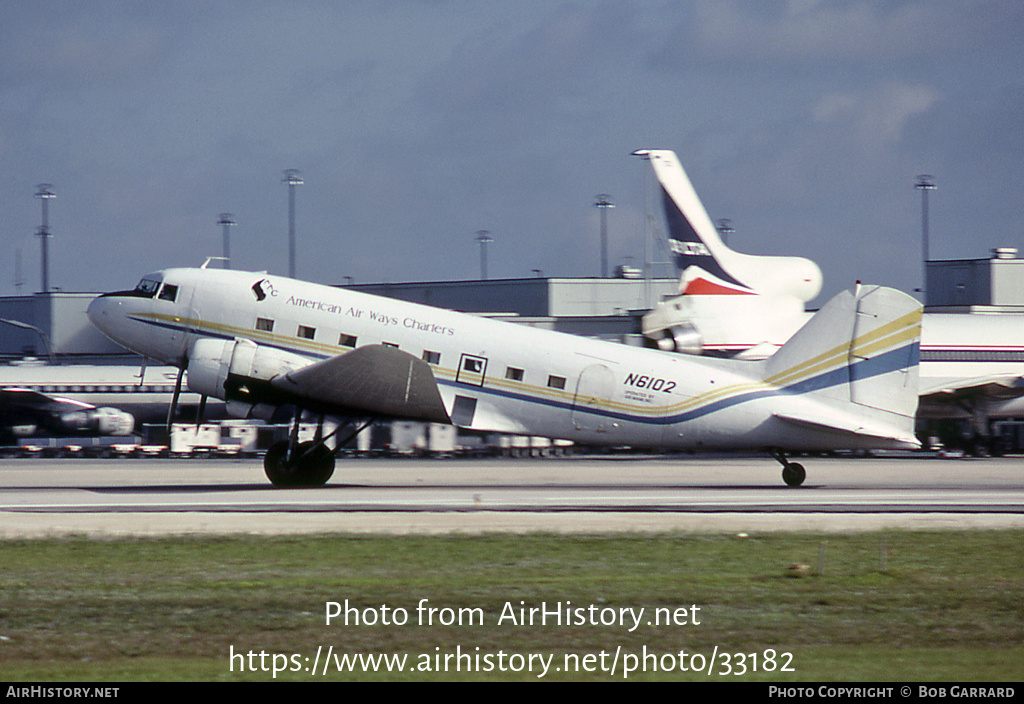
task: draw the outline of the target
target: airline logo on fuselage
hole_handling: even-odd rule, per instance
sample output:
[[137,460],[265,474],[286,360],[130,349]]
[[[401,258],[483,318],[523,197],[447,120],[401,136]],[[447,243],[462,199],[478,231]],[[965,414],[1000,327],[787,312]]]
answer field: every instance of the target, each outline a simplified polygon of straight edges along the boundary
[[674,239],[670,239],[669,244],[671,251],[675,254],[685,256],[712,256],[706,245],[702,242],[696,242],[682,241]]
[[268,279],[262,279],[255,283],[251,288],[256,298],[257,302],[263,301],[268,295],[276,297],[278,295],[278,291],[274,289]]

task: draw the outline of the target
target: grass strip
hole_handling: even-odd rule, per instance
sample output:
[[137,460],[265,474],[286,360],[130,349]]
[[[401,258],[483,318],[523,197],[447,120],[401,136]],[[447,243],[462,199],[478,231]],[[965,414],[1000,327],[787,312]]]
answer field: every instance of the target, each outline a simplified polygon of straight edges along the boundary
[[[873,680],[1020,681],[1024,671],[1024,531],[888,532],[845,534],[574,536],[540,534],[432,537],[414,536],[195,537],[113,540],[76,538],[0,541],[0,676],[11,681],[254,680],[539,679],[539,661],[527,665],[528,654],[551,659],[544,679],[624,679],[624,655],[634,654],[638,669],[628,679],[706,680],[680,654],[710,659],[716,648],[715,680]],[[328,646],[334,654],[405,655],[415,671],[375,672],[369,667],[322,672]],[[328,625],[325,616],[331,601],[351,610]],[[790,671],[783,671],[783,653],[791,653]],[[608,672],[614,653],[618,653],[618,671]],[[318,673],[310,673],[319,646]],[[481,673],[487,655],[493,667]]]

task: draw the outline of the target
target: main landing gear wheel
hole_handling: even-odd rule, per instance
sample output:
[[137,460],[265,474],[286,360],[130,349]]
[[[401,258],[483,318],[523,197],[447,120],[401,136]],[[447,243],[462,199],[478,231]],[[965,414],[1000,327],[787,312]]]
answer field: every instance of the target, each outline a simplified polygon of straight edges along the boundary
[[787,462],[783,464],[782,477],[785,483],[791,487],[798,487],[803,483],[806,477],[806,473],[804,468],[800,463]]
[[291,460],[288,459],[288,441],[280,441],[269,448],[264,459],[264,466],[267,477],[275,487],[319,487],[326,483],[333,474],[335,467],[335,459],[333,453],[322,444],[311,441],[300,443],[292,454]]

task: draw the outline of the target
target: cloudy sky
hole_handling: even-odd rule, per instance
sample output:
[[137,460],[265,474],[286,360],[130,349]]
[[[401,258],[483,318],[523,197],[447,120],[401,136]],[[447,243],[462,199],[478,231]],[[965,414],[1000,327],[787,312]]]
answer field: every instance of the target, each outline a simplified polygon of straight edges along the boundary
[[298,276],[323,283],[462,279],[479,276],[478,229],[491,231],[490,278],[599,274],[597,193],[609,193],[617,206],[609,214],[611,263],[641,264],[643,240],[651,177],[633,149],[675,149],[713,219],[730,218],[736,230],[729,243],[743,252],[806,255],[819,263],[826,279],[822,299],[859,279],[911,290],[921,285],[920,194],[912,188],[918,174],[932,174],[939,189],[930,194],[932,257],[984,257],[993,246],[1024,246],[1024,4],[1017,0],[669,0],[489,0],[485,2],[434,0],[178,0],[174,2],[9,0],[0,12],[0,295],[16,293],[16,252],[20,252],[23,293],[40,287],[37,183],[51,182],[58,198],[51,202],[51,284],[64,290],[106,290],[131,286],[148,270],[197,264],[221,251],[220,212],[233,213],[233,266],[287,274],[288,189],[282,182],[284,169],[299,169],[306,183],[297,190]]

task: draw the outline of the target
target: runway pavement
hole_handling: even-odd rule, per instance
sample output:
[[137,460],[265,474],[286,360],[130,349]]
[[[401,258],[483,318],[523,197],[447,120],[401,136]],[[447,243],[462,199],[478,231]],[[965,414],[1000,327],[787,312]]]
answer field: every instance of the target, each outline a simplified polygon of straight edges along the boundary
[[332,481],[320,489],[277,489],[268,484],[259,460],[84,460],[14,459],[0,463],[0,538],[80,534],[95,536],[191,534],[403,533],[558,532],[599,533],[609,532],[704,531],[754,532],[776,530],[852,531],[882,528],[939,529],[1024,527],[1024,459],[938,459],[910,455],[892,458],[804,458],[808,481],[798,490],[784,486],[777,462],[761,456],[609,456],[550,459],[341,459]]

